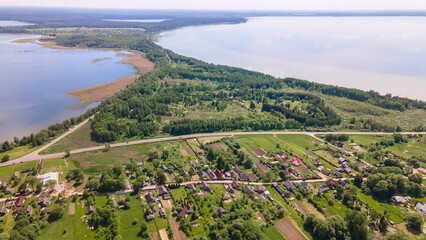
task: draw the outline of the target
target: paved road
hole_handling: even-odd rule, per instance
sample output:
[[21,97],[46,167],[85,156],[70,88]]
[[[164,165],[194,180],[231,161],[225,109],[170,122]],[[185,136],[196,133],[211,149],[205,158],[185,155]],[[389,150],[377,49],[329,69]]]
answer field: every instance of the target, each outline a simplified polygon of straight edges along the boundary
[[[117,147],[131,145],[154,142],[176,140],[188,138],[194,138],[216,136],[224,136],[247,135],[275,135],[284,134],[291,135],[304,134],[319,139],[314,135],[319,134],[346,134],[369,135],[391,135],[394,133],[380,132],[292,132],[274,131],[269,132],[226,132],[212,133],[196,134],[177,136],[159,138],[151,139],[140,140],[120,143],[110,144],[110,147]],[[64,152],[60,153],[51,154],[45,155],[39,155],[39,153],[65,137],[76,130],[87,122],[90,118],[77,125],[67,132],[39,149],[29,154],[17,159],[2,163],[0,163],[0,167],[14,164],[24,162],[37,161],[43,159],[50,159],[63,157],[65,154]],[[92,147],[69,151],[72,154],[104,149],[106,146],[95,146],[97,147]],[[401,134],[419,134],[416,132],[401,132]],[[426,132],[419,132],[422,134],[426,134]]]

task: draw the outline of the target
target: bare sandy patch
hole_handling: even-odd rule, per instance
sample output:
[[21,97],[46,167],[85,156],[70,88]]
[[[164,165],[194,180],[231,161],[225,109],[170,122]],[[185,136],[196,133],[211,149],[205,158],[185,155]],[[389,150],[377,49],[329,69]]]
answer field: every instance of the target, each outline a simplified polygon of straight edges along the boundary
[[112,96],[117,92],[118,92],[134,82],[140,75],[133,75],[135,76],[125,77],[113,82],[102,84],[87,88],[75,90],[69,92],[67,94],[79,97],[80,101],[84,103],[96,102],[101,100]]
[[94,59],[90,62],[95,63],[99,63],[99,62],[107,60],[112,59],[111,57],[104,57],[106,58],[102,58]]
[[189,155],[185,149],[180,149],[181,154],[184,156],[188,156]]
[[293,224],[286,219],[281,219],[275,223],[275,225],[280,232],[286,239],[299,240],[304,240],[309,239],[302,234],[300,230],[296,228]]
[[153,231],[150,235],[151,240],[158,240],[158,233],[156,230],[154,233]]
[[184,240],[189,239],[185,237],[183,233],[179,230],[179,226],[175,220],[174,219],[170,219],[169,222],[171,228],[173,232],[173,236],[175,240]]
[[169,239],[167,234],[166,229],[160,229],[159,231],[161,240],[168,240]]
[[147,59],[142,57],[139,52],[133,52],[133,54],[119,53],[116,55],[120,56],[125,56],[129,57],[121,62],[125,64],[130,64],[134,66],[138,71],[141,74],[154,70],[155,64]]
[[71,202],[69,206],[68,213],[68,215],[72,215],[75,214],[75,203],[73,202]]
[[261,212],[259,212],[259,211],[255,213],[257,218],[258,219],[259,219],[264,222],[266,222],[266,220],[264,216]]

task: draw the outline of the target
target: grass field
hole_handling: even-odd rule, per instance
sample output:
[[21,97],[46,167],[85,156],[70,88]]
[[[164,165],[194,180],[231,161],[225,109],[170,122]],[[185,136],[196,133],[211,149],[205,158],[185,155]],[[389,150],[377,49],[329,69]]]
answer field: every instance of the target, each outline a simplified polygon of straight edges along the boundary
[[[37,162],[33,161],[34,162],[28,162],[17,164],[10,165],[8,166],[0,167],[0,177],[6,175],[10,176],[9,177],[10,180],[12,176],[12,175],[15,171],[19,172],[23,171],[21,170],[26,167],[31,167],[33,168],[37,166]],[[21,173],[19,174],[22,175]]]
[[[139,239],[138,234],[140,231],[140,227],[142,222],[145,221],[143,215],[143,211],[139,197],[139,195],[137,194],[129,195],[131,194],[126,194],[130,199],[130,209],[126,210],[119,210],[118,213],[120,221],[120,225],[119,225],[122,238],[123,239]],[[137,219],[138,223],[134,225],[132,223],[133,219]],[[119,195],[115,195],[116,198]]]
[[66,166],[65,161],[63,158],[58,158],[56,159],[49,159],[44,161],[43,168],[41,171],[41,175],[42,174],[49,172],[62,172],[59,176],[59,181],[64,181],[66,175],[69,170],[77,168],[74,161],[70,161],[69,159],[65,160],[68,162]]
[[86,123],[74,132],[70,134],[60,141],[41,152],[40,154],[47,154],[63,152],[66,150],[73,150],[77,149],[90,147],[104,145],[91,140],[90,135],[91,132],[90,123]]
[[298,135],[297,135],[277,134],[276,136],[280,139],[289,144],[302,150],[305,150],[305,148],[313,143],[318,142],[318,143],[321,142],[317,140],[310,136],[302,134]]
[[264,233],[267,239],[280,240],[285,240],[285,239],[275,226],[271,225],[268,227],[267,227]]
[[11,150],[6,152],[0,153],[0,159],[2,159],[5,155],[9,155],[9,156],[11,160],[19,158],[28,154],[36,150],[42,146],[33,147],[26,145],[27,146],[23,146],[17,147]]

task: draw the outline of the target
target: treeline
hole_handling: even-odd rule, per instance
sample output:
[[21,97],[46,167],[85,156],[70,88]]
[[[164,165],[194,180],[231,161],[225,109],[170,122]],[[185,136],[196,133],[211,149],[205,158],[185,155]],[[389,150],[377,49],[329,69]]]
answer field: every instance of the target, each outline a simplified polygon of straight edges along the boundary
[[400,111],[404,111],[411,108],[426,109],[426,102],[417,100],[413,100],[396,96],[391,96],[390,94],[384,95],[380,95],[379,93],[372,90],[366,91],[361,90],[322,84],[298,79],[292,78],[286,78],[283,80],[286,84],[286,85],[292,88],[298,87],[310,91],[317,91],[327,95],[342,97],[362,102],[366,102],[371,104],[382,108],[396,110]]
[[270,119],[249,119],[242,117],[235,117],[237,118],[219,119],[206,119],[196,120],[186,119],[178,121],[172,121],[167,125],[163,127],[163,132],[172,134],[173,135],[179,135],[195,133],[206,133],[222,131],[245,130],[251,130],[255,131],[259,130],[263,130],[284,129],[284,124],[279,121],[272,121],[272,123]]
[[4,141],[1,145],[0,149],[0,153],[12,150],[16,147],[28,145],[34,147],[42,145],[52,138],[56,137],[64,132],[69,130],[73,126],[79,123],[88,118],[96,112],[98,108],[92,108],[87,111],[83,114],[79,116],[70,118],[69,120],[66,120],[61,123],[58,123],[50,126],[46,129],[44,129],[39,132],[35,134],[31,134],[30,136],[25,136],[20,139],[15,136],[13,141]]

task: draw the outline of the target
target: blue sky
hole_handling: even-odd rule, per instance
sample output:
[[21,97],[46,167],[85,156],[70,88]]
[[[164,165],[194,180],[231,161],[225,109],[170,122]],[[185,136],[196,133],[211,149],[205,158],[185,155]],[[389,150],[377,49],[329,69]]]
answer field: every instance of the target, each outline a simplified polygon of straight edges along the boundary
[[318,11],[323,10],[426,10],[426,0],[0,0],[0,6],[34,6],[57,7],[71,7],[94,8],[113,8],[136,9],[194,9],[217,10],[310,10],[314,10]]

